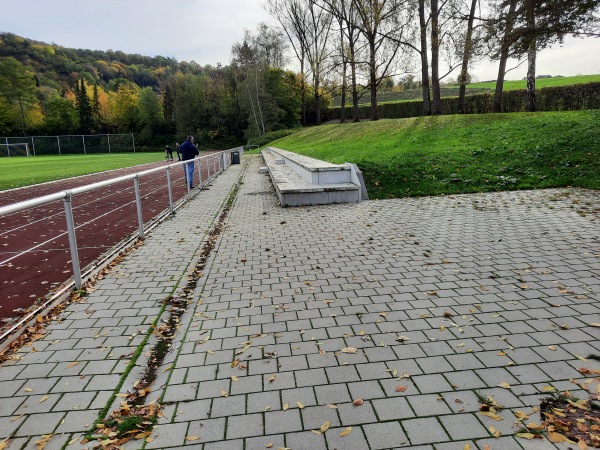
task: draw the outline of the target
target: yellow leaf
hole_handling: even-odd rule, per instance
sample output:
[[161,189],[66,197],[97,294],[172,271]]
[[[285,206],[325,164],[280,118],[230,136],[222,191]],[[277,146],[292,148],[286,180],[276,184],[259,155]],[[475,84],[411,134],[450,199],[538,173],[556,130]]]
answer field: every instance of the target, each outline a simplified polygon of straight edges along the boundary
[[585,441],[581,440],[579,440],[577,444],[580,450],[588,450],[589,448]]
[[311,430],[311,432],[317,435],[321,435],[322,433],[321,431],[317,430]]
[[187,441],[195,441],[200,439],[200,437],[198,436],[188,436],[184,439]]
[[[337,406],[333,404],[327,404],[326,406],[331,409],[337,409]],[[600,385],[598,385],[599,387],[600,389]]]
[[214,355],[215,353],[215,352],[211,350],[207,350],[207,353],[211,355]]
[[483,448],[483,450],[491,450],[491,447],[487,444],[485,444]]
[[557,347],[553,345],[549,346],[548,345],[548,349],[552,351],[556,351],[557,349]]
[[239,381],[239,378],[236,376],[231,376],[232,381],[237,382]]
[[346,436],[351,433],[352,429],[352,427],[348,427],[338,435],[341,437],[342,437]]
[[551,431],[549,431],[547,435],[548,440],[555,443],[560,443],[569,441],[565,436],[559,433]]
[[270,379],[269,377],[269,382],[271,383],[276,379],[276,375],[271,375]]
[[47,394],[46,396],[42,397],[38,402],[38,403],[42,403],[46,401],[49,397]]
[[548,392],[555,391],[556,389],[554,387],[550,386],[546,385],[548,386],[544,386],[542,390]]
[[466,443],[464,446],[464,450],[471,450],[471,447],[469,443]]
[[269,443],[264,447],[267,448],[272,448],[274,444],[273,443]]
[[229,393],[225,391],[221,390],[220,392],[222,397],[223,397],[227,398],[229,395]]
[[299,409],[303,409],[305,407],[301,402],[297,401],[296,403]]
[[600,323],[591,323],[590,326],[595,327],[600,327]]
[[528,414],[525,413],[525,412],[518,410],[514,412],[514,414],[518,419],[522,420],[529,419]]
[[116,397],[123,398],[127,398],[128,396],[128,394],[124,393],[120,393],[116,395]]
[[79,364],[79,363],[80,362],[77,361],[73,362],[66,367],[67,368],[71,368]]
[[43,317],[40,315],[39,314],[36,318],[36,320],[38,323],[42,323],[43,321]]
[[289,403],[284,403],[283,406],[283,410],[286,411],[289,407]]
[[24,388],[23,390],[26,392],[31,392],[34,390],[31,388]]
[[506,389],[511,389],[511,385],[509,383],[505,382],[500,382],[498,386],[503,388]]
[[4,450],[4,449],[8,448],[8,444],[9,436],[1,441],[0,442],[0,450]]
[[536,437],[535,436],[535,435],[531,433],[517,433],[516,435],[517,437],[526,439],[530,440]]
[[270,410],[271,408],[270,404],[269,406],[268,404],[264,409],[265,412]]
[[575,354],[576,358],[577,358],[582,361],[587,362],[587,359],[582,356],[576,355]]
[[173,367],[173,365],[171,365],[167,367],[163,370],[163,373],[168,371],[172,369]]
[[53,435],[54,434],[49,434],[51,435],[42,435],[42,438],[39,440],[35,442],[35,443],[37,450],[43,450],[50,440],[52,439]]
[[490,411],[480,411],[480,414],[491,418],[497,421],[503,420],[503,418],[495,413]]
[[502,351],[498,353],[497,352],[497,356],[506,356],[506,352]]
[[342,353],[355,354],[357,352],[357,348],[351,347],[346,347],[342,349]]
[[328,430],[331,424],[331,423],[328,419],[320,428],[321,432],[324,433]]

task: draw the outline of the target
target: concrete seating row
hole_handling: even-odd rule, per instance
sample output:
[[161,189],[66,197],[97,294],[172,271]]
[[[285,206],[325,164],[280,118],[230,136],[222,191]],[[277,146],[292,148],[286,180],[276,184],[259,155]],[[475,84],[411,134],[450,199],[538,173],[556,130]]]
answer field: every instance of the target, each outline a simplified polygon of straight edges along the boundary
[[273,147],[268,147],[261,152],[266,165],[263,171],[268,172],[271,178],[281,206],[297,206],[322,204],[359,202],[368,198],[361,172],[355,164],[334,164]]

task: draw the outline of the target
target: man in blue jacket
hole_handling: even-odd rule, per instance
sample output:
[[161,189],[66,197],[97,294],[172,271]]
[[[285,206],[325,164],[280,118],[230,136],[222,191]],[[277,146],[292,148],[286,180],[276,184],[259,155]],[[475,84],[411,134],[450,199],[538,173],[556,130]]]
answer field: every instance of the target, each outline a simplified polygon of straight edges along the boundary
[[198,148],[194,144],[194,140],[193,136],[189,135],[186,140],[182,145],[181,143],[180,149],[183,161],[187,161],[184,165],[184,177],[186,181],[190,188],[193,188],[194,164],[194,158],[199,155]]

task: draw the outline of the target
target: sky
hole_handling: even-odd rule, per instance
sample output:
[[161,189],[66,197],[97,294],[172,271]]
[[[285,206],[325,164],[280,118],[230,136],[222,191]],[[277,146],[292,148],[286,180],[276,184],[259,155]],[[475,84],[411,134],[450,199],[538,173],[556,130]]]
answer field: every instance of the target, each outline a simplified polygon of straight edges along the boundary
[[[174,57],[179,61],[195,61],[201,65],[229,64],[232,44],[242,41],[245,29],[255,31],[259,22],[276,23],[261,6],[263,0],[105,0],[99,2],[88,0],[0,0],[0,31],[9,32],[38,41],[57,44],[65,47],[98,50],[118,50],[150,56]],[[600,74],[600,39],[578,39],[570,38],[563,47],[557,46],[538,53],[537,74],[561,75]],[[498,64],[482,62],[472,69],[473,76],[480,81],[496,79]],[[524,65],[506,75],[508,79],[519,79],[525,77],[526,69]]]

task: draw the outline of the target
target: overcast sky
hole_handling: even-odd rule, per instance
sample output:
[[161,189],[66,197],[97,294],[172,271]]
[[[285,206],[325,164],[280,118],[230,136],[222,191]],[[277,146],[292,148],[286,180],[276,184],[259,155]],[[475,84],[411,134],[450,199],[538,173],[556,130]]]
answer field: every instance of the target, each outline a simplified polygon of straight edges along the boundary
[[[179,61],[195,61],[202,65],[229,64],[231,45],[243,38],[244,29],[254,31],[259,21],[274,22],[261,6],[262,0],[105,0],[98,2],[87,0],[0,0],[0,31],[9,32],[28,38],[67,47],[100,50],[118,50],[150,56],[160,55],[175,58]],[[563,48],[557,47],[541,52],[538,58],[537,74],[563,75],[600,74],[600,39],[570,39]],[[497,64],[481,63],[471,71],[480,80],[496,79]],[[521,79],[527,70],[523,67],[508,74],[507,79]]]

